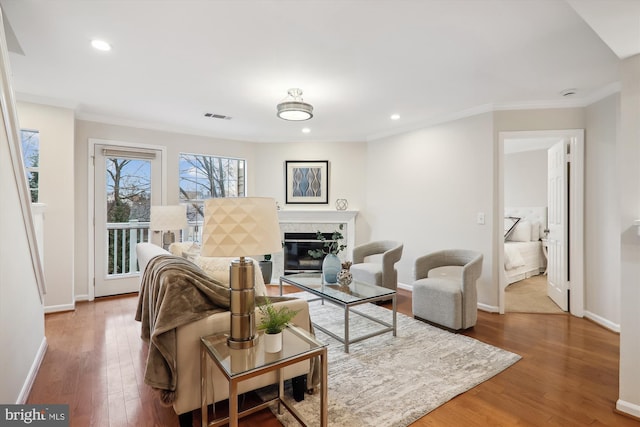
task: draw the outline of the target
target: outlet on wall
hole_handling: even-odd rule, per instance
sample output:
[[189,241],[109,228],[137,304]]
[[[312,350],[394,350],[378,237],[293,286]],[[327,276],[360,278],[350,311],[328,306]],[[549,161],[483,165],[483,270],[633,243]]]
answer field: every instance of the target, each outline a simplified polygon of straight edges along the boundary
[[485,223],[485,213],[483,212],[478,212],[477,215],[477,224],[482,225],[486,224]]

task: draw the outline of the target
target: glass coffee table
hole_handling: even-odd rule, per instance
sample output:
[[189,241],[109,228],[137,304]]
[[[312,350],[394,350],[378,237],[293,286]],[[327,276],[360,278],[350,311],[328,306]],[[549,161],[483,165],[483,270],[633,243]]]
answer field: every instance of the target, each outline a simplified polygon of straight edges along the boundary
[[[397,324],[396,291],[391,289],[368,284],[354,280],[347,286],[336,284],[324,284],[320,273],[299,273],[280,277],[279,283],[280,289],[280,295],[282,295],[284,282],[319,297],[308,301],[322,300],[330,302],[344,308],[344,333],[342,337],[330,331],[317,323],[313,322],[314,327],[344,344],[344,352],[349,353],[349,345],[384,333],[391,332],[396,336]],[[358,305],[379,301],[392,300],[392,324],[352,308]],[[354,313],[378,324],[382,327],[364,335],[352,338],[349,333],[349,319],[350,313]]]

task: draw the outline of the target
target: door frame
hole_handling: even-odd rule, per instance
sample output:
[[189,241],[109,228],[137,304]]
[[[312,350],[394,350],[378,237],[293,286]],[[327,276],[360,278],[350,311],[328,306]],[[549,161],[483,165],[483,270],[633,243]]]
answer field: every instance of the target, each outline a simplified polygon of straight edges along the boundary
[[87,208],[88,216],[87,220],[88,250],[88,300],[92,302],[95,298],[95,268],[94,264],[95,250],[95,226],[94,222],[95,216],[94,208],[95,204],[95,194],[94,190],[95,182],[95,167],[94,162],[96,145],[106,145],[131,149],[148,149],[160,151],[162,156],[161,163],[161,192],[160,196],[161,204],[166,204],[167,178],[167,150],[166,146],[133,143],[121,141],[89,138],[88,155],[88,204]]
[[[569,139],[571,166],[569,176],[570,181],[568,226],[570,230],[568,245],[570,249],[569,256],[569,276],[571,280],[566,281],[570,290],[569,297],[570,314],[579,317],[584,317],[584,296],[585,292],[584,283],[584,164],[585,160],[584,129],[568,129],[564,130],[516,131],[498,132],[498,159],[497,163],[498,183],[497,212],[496,212],[497,224],[502,224],[504,212],[504,139],[555,137]],[[504,272],[504,239],[502,226],[496,226],[495,243],[497,249],[498,261],[497,266],[499,311],[500,315],[505,313],[505,296],[506,276]]]

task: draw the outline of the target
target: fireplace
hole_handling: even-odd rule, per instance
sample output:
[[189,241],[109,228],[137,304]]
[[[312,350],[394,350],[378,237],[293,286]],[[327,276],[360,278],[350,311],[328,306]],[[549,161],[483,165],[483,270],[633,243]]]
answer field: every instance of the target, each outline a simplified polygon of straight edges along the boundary
[[[290,274],[308,272],[318,272],[322,270],[322,266],[323,258],[314,258],[308,254],[309,250],[324,248],[324,242],[317,239],[316,233],[304,232],[288,232],[284,234],[284,244],[283,248],[284,254],[284,274]],[[332,238],[332,233],[322,233],[325,238],[330,242]]]
[[[284,209],[278,211],[282,242],[283,240],[283,251],[275,252],[272,257],[273,265],[273,280],[277,281],[280,276],[285,275],[285,251],[287,250],[284,246],[285,234],[294,233],[306,233],[307,244],[323,244],[315,238],[317,232],[332,234],[342,224],[344,238],[343,242],[348,247],[338,255],[341,261],[348,261],[351,257],[351,251],[355,241],[355,219],[358,211],[316,210],[304,210]],[[311,270],[307,264],[303,270],[296,269],[304,267],[299,264],[293,268],[294,272],[309,271],[321,271],[321,260],[307,259],[307,261],[315,261],[317,270]],[[308,256],[307,250],[302,250],[302,255]]]

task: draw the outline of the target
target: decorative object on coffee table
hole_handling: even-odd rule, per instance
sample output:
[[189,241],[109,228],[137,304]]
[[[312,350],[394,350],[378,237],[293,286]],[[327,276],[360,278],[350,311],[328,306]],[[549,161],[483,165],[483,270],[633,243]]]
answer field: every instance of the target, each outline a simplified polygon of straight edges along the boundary
[[339,273],[341,266],[340,260],[337,255],[333,254],[327,254],[324,258],[322,265],[322,272],[324,283],[333,284],[337,282],[337,274]]
[[323,242],[323,247],[317,249],[309,250],[308,254],[314,258],[320,258],[324,256],[322,267],[322,276],[325,283],[333,284],[337,282],[337,275],[341,268],[341,262],[337,255],[341,251],[345,249],[346,245],[340,242],[344,239],[341,231],[343,230],[343,224],[339,224],[339,229],[333,232],[330,239],[327,239],[323,233],[319,231],[316,232],[316,238]]
[[288,307],[284,306],[277,309],[273,306],[270,299],[266,298],[264,304],[260,305],[259,308],[260,312],[263,316],[257,328],[265,331],[264,340],[265,338],[265,351],[270,353],[279,352],[282,348],[282,332],[287,325],[295,316],[299,312],[289,309]]
[[350,266],[353,264],[349,261],[345,261],[347,262],[342,263],[342,268],[338,274],[337,276],[337,280],[340,285],[348,285],[352,282],[353,278],[352,274],[350,271]]

